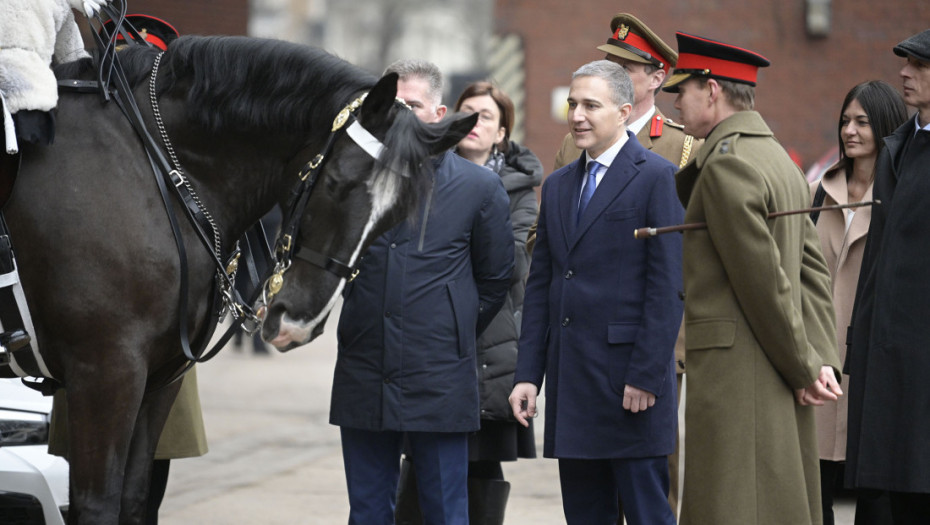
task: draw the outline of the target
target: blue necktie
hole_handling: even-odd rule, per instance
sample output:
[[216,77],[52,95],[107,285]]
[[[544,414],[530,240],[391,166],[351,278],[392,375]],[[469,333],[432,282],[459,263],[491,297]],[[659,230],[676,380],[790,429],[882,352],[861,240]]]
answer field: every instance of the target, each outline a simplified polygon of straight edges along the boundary
[[595,191],[596,187],[596,175],[598,170],[601,165],[596,161],[590,161],[588,164],[587,179],[583,188],[579,202],[576,223],[580,223],[581,218],[584,211]]

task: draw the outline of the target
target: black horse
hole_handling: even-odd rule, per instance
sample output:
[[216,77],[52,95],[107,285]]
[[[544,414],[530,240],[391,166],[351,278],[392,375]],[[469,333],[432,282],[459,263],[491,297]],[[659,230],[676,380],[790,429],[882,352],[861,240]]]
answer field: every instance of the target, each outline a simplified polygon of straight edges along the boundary
[[[166,210],[140,139],[114,103],[104,103],[99,95],[62,92],[57,113],[57,131],[54,146],[26,148],[14,193],[4,209],[35,329],[34,337],[51,374],[67,392],[71,489],[69,522],[82,524],[141,523],[153,451],[179,383],[158,389],[184,363],[179,342],[181,262]],[[323,51],[282,42],[238,37],[182,37],[163,54],[137,45],[118,54],[149,130],[159,137],[152,109],[157,107],[180,166],[217,228],[223,257],[247,228],[277,204],[285,210],[302,166],[326,147],[336,114],[363,93],[368,94],[356,112],[362,138],[337,133],[320,168],[318,183],[303,214],[295,245],[352,266],[371,240],[408,216],[430,181],[430,156],[457,143],[472,128],[474,117],[457,117],[427,127],[396,99],[396,74],[379,79]],[[283,287],[269,303],[262,333],[267,341],[277,338],[281,319],[311,328],[282,347],[305,343],[316,336],[346,279],[296,258],[283,274]],[[211,335],[216,266],[188,221],[179,221],[189,266],[187,325],[192,347],[202,347]],[[59,78],[96,78],[88,59],[57,70]],[[359,145],[367,142],[383,149],[377,161]]]

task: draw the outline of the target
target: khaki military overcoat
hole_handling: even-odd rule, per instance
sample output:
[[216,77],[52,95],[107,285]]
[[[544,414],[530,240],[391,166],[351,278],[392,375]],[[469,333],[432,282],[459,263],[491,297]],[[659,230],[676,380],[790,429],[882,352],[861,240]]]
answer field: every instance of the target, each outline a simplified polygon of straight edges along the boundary
[[776,140],[758,113],[744,110],[718,123],[694,159],[677,174],[678,195],[686,207],[685,223],[707,222],[707,229],[684,232],[685,331],[687,352],[685,474],[681,523],[685,525],[798,525],[822,523],[817,445],[813,407],[797,405],[793,391],[813,384],[823,364],[839,369],[829,275],[815,228],[806,214],[768,220],[771,212],[809,207],[811,197],[803,175]]
[[[208,449],[197,384],[196,365],[183,377],[181,386],[159,439],[154,459],[176,459],[201,456],[207,453]],[[67,424],[67,404],[64,390],[58,390],[53,399],[53,409],[49,440],[49,453],[67,458],[68,429]]]

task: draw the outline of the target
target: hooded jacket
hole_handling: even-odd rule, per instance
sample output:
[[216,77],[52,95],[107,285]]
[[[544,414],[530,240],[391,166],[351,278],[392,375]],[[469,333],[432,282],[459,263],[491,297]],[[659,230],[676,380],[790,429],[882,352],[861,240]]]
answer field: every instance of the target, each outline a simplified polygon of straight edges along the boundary
[[375,241],[359,264],[359,276],[346,286],[337,332],[338,352],[333,383],[330,422],[335,425],[370,431],[467,432],[479,429],[479,412],[476,355],[476,339],[498,312],[510,287],[514,252],[507,197],[499,176],[448,151],[437,166],[431,200],[427,199],[416,220],[403,222]]

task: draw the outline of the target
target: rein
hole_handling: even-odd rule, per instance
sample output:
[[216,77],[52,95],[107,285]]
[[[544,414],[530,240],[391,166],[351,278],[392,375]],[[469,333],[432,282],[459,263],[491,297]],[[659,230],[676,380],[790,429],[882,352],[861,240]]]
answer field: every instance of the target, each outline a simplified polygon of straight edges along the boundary
[[[183,172],[162,121],[155,91],[155,83],[161,58],[164,53],[160,53],[154,61],[149,86],[149,96],[159,133],[172,162],[169,166],[159,150],[160,167],[156,172],[162,175],[156,177],[172,221],[179,252],[184,261],[186,257],[180,234],[175,225],[164,183],[166,179],[171,182],[176,194],[185,203],[184,210],[204,246],[210,251],[217,270],[217,279],[222,290],[223,307],[218,315],[221,319],[229,310],[235,313],[234,323],[209,352],[196,354],[191,351],[186,324],[187,273],[186,264],[182,264],[182,293],[180,297],[181,339],[184,356],[190,362],[168,384],[183,375],[194,363],[207,361],[216,355],[228,341],[240,324],[250,334],[261,326],[262,320],[240,296],[233,284],[236,268],[235,262],[225,269],[220,259],[222,251],[217,227],[210,214],[206,210]],[[298,173],[299,182],[295,186],[275,249],[273,274],[260,288],[263,308],[283,286],[283,273],[290,267],[292,250],[295,255],[344,279],[350,278],[355,271],[343,262],[307,248],[300,249],[297,242],[300,222],[316,184],[318,176],[344,125],[349,120],[353,121],[347,130],[350,137],[370,155],[380,154],[385,146],[359,123],[354,115],[368,94],[364,93],[341,110],[334,121],[332,129],[322,152],[306,163]],[[204,226],[205,221],[213,232],[213,243],[211,247]]]
[[[321,170],[337,139],[344,130],[360,148],[377,160],[384,150],[384,145],[358,122],[356,114],[368,93],[363,94],[347,105],[338,113],[323,151],[302,166],[298,174],[298,182],[293,190],[281,233],[276,241],[273,257],[274,267],[271,276],[262,282],[259,276],[253,275],[256,297],[246,304],[234,286],[240,252],[237,241],[230,264],[225,266],[220,260],[223,252],[219,229],[182,170],[162,120],[155,89],[159,65],[164,53],[158,53],[153,64],[149,84],[149,97],[153,116],[168,159],[148,130],[111,42],[104,41],[96,31],[91,31],[101,52],[97,81],[59,80],[61,87],[83,92],[98,92],[105,101],[114,99],[139,136],[151,164],[175,239],[180,259],[179,294],[179,338],[187,364],[169,376],[169,380],[149,390],[162,388],[181,378],[195,363],[206,361],[215,356],[229,340],[240,325],[251,335],[261,326],[264,308],[283,285],[283,274],[290,266],[294,255],[343,279],[352,279],[356,272],[343,262],[305,247],[301,249],[298,245],[299,226]],[[185,215],[216,266],[216,283],[212,324],[207,326],[202,347],[197,351],[192,350],[187,325],[189,276],[187,254],[170,194],[180,200]],[[228,312],[234,312],[233,324],[210,351],[204,352],[215,327]],[[116,27],[121,28],[124,14],[105,6],[103,11],[111,11],[111,18],[119,21]],[[259,293],[261,297],[260,315],[256,315],[249,305],[257,303]],[[255,274],[253,261],[247,261],[249,274]],[[145,40],[132,38],[126,41],[146,45]],[[222,308],[216,308],[216,300],[222,300]]]

